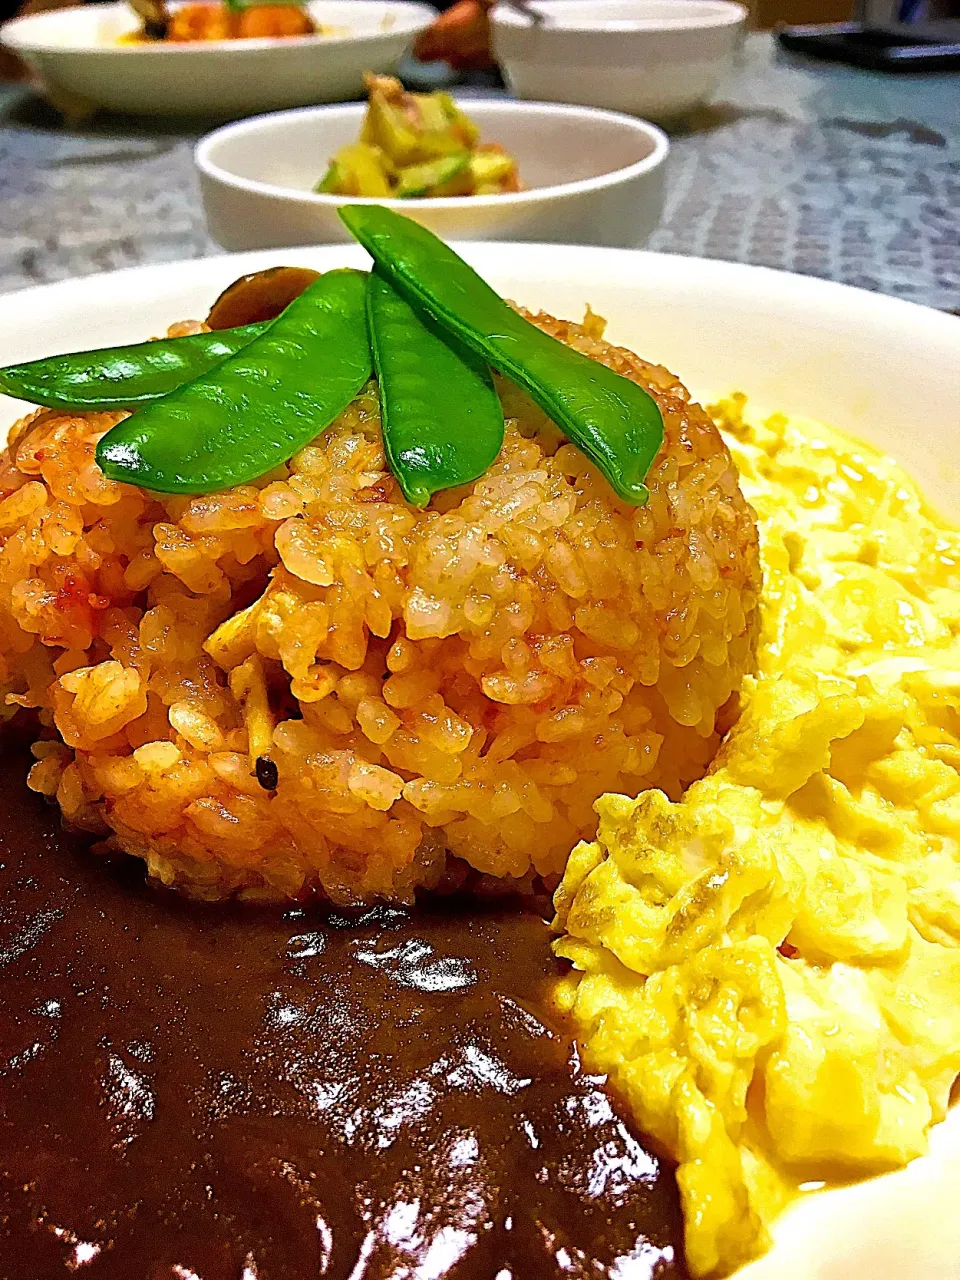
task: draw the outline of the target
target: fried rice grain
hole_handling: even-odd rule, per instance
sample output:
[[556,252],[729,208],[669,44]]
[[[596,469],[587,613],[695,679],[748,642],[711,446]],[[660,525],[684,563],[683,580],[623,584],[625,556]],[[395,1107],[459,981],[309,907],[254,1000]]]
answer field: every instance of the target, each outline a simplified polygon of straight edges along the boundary
[[42,724],[29,786],[59,802],[66,820],[145,860],[153,877],[192,895],[281,899],[319,890],[338,902],[394,898],[480,876],[528,889],[538,877],[555,883],[572,845],[597,829],[593,805],[600,794],[660,787],[673,799],[708,769],[753,659],[760,578],[755,521],[719,431],[671,373],[601,340],[602,324],[589,312],[583,327],[538,314],[535,324],[651,390],[664,416],[665,443],[648,479],[650,502],[637,510],[620,502],[600,474],[516,387],[501,384],[508,432],[496,464],[476,483],[438,495],[426,512],[410,508],[385,464],[375,390],[369,386],[330,429],[281,468],[255,484],[195,498],[155,495],[105,479],[94,461],[95,442],[124,414],[33,413],[16,425],[0,464],[0,669],[7,715],[28,707]]

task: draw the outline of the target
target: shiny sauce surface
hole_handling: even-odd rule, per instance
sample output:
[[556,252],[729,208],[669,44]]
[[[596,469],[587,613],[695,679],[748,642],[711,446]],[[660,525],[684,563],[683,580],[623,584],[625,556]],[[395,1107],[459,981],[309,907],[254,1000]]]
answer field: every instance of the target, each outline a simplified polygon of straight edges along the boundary
[[448,902],[410,912],[381,907],[351,917],[314,908],[271,912],[190,904],[146,886],[135,862],[106,863],[61,830],[58,815],[25,789],[26,753],[9,741],[0,760],[0,1280],[354,1280],[527,1280],[552,1276],[636,1280],[682,1276],[680,1222],[674,1173],[648,1152],[595,1078],[579,1067],[575,1047],[550,1010],[549,987],[557,973],[545,923],[533,911]]

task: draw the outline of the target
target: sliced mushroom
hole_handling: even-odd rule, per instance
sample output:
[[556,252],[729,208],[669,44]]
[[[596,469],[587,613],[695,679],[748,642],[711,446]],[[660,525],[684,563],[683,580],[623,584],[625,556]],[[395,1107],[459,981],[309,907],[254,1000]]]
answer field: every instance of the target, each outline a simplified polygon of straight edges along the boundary
[[215,331],[274,319],[321,274],[316,271],[301,267],[279,266],[243,276],[231,284],[215,301],[206,320],[207,325]]

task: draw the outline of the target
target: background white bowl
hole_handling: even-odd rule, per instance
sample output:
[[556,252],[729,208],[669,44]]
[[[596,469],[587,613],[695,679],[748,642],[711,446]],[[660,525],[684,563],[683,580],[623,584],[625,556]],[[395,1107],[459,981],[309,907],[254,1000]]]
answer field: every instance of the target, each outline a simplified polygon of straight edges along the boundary
[[230,116],[359,96],[363,71],[392,72],[414,36],[432,23],[437,13],[427,5],[409,0],[311,0],[307,7],[316,22],[342,29],[334,34],[287,38],[179,43],[119,44],[118,39],[137,30],[140,22],[127,4],[100,4],[48,12],[16,19],[0,28],[1,41],[21,55],[48,85],[103,107],[140,114]]
[[[505,195],[376,201],[402,211],[446,238],[541,240],[633,247],[643,244],[658,222],[664,201],[664,163],[668,150],[667,138],[652,125],[624,116],[576,107],[472,99],[461,103],[480,127],[484,140],[499,142],[516,157],[526,190]],[[311,192],[337,148],[357,138],[366,107],[358,104],[287,112],[249,120],[217,130],[199,143],[195,155],[210,232],[223,247],[234,249],[351,241],[336,211],[354,199]]]
[[504,4],[494,9],[492,24],[494,50],[511,88],[520,98],[571,102],[633,113],[657,120],[681,115],[708,97],[730,65],[747,17],[746,7],[726,0],[533,0],[533,6],[547,18],[540,27]]

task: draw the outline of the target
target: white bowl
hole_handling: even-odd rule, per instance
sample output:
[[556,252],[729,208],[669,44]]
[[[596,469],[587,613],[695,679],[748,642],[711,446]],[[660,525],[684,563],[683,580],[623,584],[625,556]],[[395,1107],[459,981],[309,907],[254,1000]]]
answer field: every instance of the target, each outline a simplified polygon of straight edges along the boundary
[[747,16],[747,8],[727,0],[533,0],[532,6],[546,17],[541,26],[502,4],[494,10],[492,24],[494,50],[512,90],[520,98],[570,102],[628,112],[659,120],[680,116],[708,97],[730,65]]
[[[664,164],[670,144],[658,128],[630,117],[576,107],[472,99],[462,104],[479,126],[484,140],[499,142],[516,157],[526,191],[501,195],[375,201],[399,210],[447,238],[570,241],[628,247],[642,245],[660,220],[664,198]],[[217,129],[200,142],[194,154],[212,237],[230,250],[351,240],[336,212],[340,205],[358,202],[351,198],[312,192],[336,149],[357,138],[365,108],[361,104],[284,112]]]
[[227,117],[304,104],[341,100],[361,94],[363,71],[392,72],[414,36],[432,23],[437,13],[427,5],[406,0],[311,0],[307,7],[315,22],[340,29],[333,34],[285,38],[179,43],[119,43],[120,38],[139,30],[139,21],[127,4],[102,4],[52,11],[16,19],[0,27],[0,40],[24,59],[52,89],[71,94],[98,106],[137,114]]
[[[957,409],[960,404],[960,320],[898,300],[810,278],[736,264],[638,252],[551,245],[489,244],[463,246],[460,251],[501,293],[531,307],[579,320],[587,301],[609,321],[608,337],[674,369],[699,399],[707,401],[736,389],[749,393],[751,415],[780,410],[820,418],[897,456],[946,515],[960,520],[960,470],[957,465]],[[803,1200],[775,1227],[775,1249],[743,1274],[751,1280],[956,1280],[960,1273],[960,1107],[933,1132],[932,1152],[898,1173]],[[234,256],[154,266],[41,287],[6,296],[0,315],[0,364],[58,352],[127,342],[163,332],[174,319],[203,316],[219,292],[239,275],[283,262],[325,269],[368,261],[355,245]],[[0,396],[0,435],[24,407]]]

